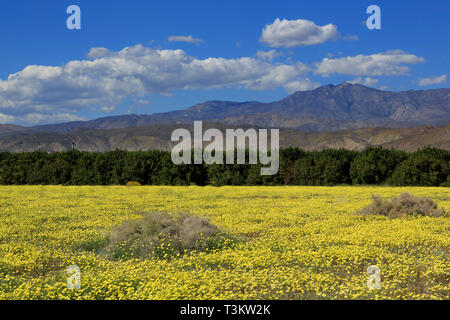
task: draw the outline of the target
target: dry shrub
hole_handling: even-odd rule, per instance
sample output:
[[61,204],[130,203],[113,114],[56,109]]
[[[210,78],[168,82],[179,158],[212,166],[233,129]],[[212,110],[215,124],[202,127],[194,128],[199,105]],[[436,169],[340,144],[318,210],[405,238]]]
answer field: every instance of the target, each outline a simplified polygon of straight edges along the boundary
[[369,215],[381,215],[393,218],[399,218],[409,216],[414,216],[447,217],[448,215],[443,208],[439,209],[438,208],[437,204],[428,197],[416,197],[408,193],[404,193],[399,196],[391,199],[392,200],[385,199],[377,195],[372,195],[373,201],[369,206],[357,212],[360,214]]
[[140,183],[136,181],[130,181],[125,185],[128,186],[141,186],[141,183]]
[[212,251],[221,249],[232,244],[234,240],[220,231],[217,227],[210,223],[208,219],[198,216],[182,214],[176,219],[166,213],[144,213],[142,219],[130,221],[126,221],[121,225],[113,229],[108,238],[108,243],[102,252],[110,258],[117,260],[137,258],[145,259],[154,257],[162,259],[168,258],[192,251]]

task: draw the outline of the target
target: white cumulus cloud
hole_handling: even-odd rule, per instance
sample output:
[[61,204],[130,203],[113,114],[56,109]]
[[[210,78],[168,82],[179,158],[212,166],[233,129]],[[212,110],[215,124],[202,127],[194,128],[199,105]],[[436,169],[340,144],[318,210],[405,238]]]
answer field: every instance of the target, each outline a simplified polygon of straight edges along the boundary
[[302,19],[294,20],[285,20],[287,19],[280,20],[278,17],[272,24],[265,26],[261,34],[260,42],[264,43],[271,47],[282,47],[286,48],[300,46],[316,45],[330,40],[334,40],[340,37],[340,36],[335,25],[331,24],[320,26],[311,21]]
[[305,91],[314,89],[319,87],[320,83],[315,82],[311,82],[311,80],[307,78],[296,81],[293,81],[286,84],[285,87],[289,94],[291,94],[298,91]]
[[359,84],[367,86],[372,86],[378,83],[379,81],[378,79],[374,78],[367,77],[363,78],[362,77],[358,77],[355,79],[347,82],[354,84]]
[[35,125],[43,123],[55,123],[75,121],[79,121],[86,120],[86,118],[71,114],[67,113],[59,113],[57,112],[50,114],[34,112],[26,114],[18,115],[7,115],[0,113],[0,123],[18,123],[30,125]]
[[183,36],[180,35],[176,36],[170,36],[168,39],[169,42],[185,42],[194,44],[198,45],[204,42],[203,40],[196,38],[195,38],[191,35],[187,36]]
[[423,63],[425,59],[412,54],[407,53],[401,50],[392,50],[384,52],[368,55],[349,56],[335,59],[325,58],[320,62],[316,63],[316,68],[315,72],[324,76],[327,76],[334,73],[358,76],[394,76],[403,75],[409,73],[410,69],[409,65]]
[[284,53],[282,52],[280,52],[274,49],[267,51],[257,51],[256,55],[257,55],[258,58],[265,60],[272,61],[276,58],[284,55]]
[[344,36],[343,39],[344,40],[351,41],[355,41],[359,40],[359,37],[355,35],[346,35],[348,36]]
[[214,57],[199,59],[190,56],[182,50],[156,50],[141,45],[131,46],[115,52],[103,48],[93,48],[88,55],[91,59],[71,61],[61,66],[43,66],[31,65],[16,73],[11,75],[5,80],[0,80],[0,120],[21,119],[28,122],[67,120],[78,119],[74,115],[85,108],[106,106],[111,109],[127,97],[138,98],[150,94],[169,94],[175,90],[186,89],[202,89],[235,86],[256,90],[264,90],[282,87],[291,92],[294,88],[311,89],[318,85],[304,76],[311,69],[299,62],[292,64],[275,64],[263,59],[248,57],[229,59]]
[[106,113],[109,113],[115,111],[115,107],[113,106],[104,106],[100,108],[100,110]]
[[431,85],[440,84],[447,82],[447,76],[445,73],[444,75],[431,77],[427,78],[420,78],[418,82],[419,85],[422,86],[427,86]]
[[15,121],[15,117],[13,116],[0,113],[0,124],[5,123],[11,123]]
[[91,48],[89,52],[86,56],[89,58],[96,59],[106,57],[112,53],[107,49],[103,47],[93,47],[95,48]]

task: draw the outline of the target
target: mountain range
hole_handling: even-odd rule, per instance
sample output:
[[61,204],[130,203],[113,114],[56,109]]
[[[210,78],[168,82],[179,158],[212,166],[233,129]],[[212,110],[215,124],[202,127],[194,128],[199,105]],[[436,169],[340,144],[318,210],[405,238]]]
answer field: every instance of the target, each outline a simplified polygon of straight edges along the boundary
[[279,101],[270,103],[250,102],[208,101],[183,110],[147,115],[125,115],[101,118],[93,120],[27,127],[12,125],[0,125],[0,150],[13,152],[39,150],[52,152],[66,150],[74,141],[80,149],[91,151],[104,151],[117,148],[129,150],[168,149],[172,146],[170,139],[171,132],[178,127],[191,128],[195,119],[207,122],[206,127],[229,128],[281,128],[280,146],[297,146],[310,150],[330,148],[345,148],[359,150],[375,144],[407,150],[414,150],[427,145],[450,149],[450,89],[445,89],[393,92],[379,90],[356,84],[344,83],[338,86],[330,85],[324,86],[311,91],[299,91]]

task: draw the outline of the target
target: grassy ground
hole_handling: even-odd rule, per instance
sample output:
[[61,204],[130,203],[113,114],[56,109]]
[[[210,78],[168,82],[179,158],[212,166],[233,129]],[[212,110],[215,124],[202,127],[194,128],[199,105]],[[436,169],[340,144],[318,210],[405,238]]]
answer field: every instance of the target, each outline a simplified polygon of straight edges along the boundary
[[[450,265],[450,218],[433,218],[427,217],[396,219],[357,216],[352,213],[371,203],[371,194],[391,197],[406,192],[419,196],[430,196],[442,207],[450,212],[450,188],[334,187],[60,187],[18,186],[14,187],[0,187],[0,299],[383,299],[449,299]],[[209,217],[213,223],[240,241],[233,247],[218,251],[195,253],[168,259],[111,261],[97,252],[102,247],[106,233],[125,220],[140,218],[138,211],[175,213],[186,212]],[[81,290],[68,290],[66,283],[68,276],[65,271],[73,263],[81,268]],[[378,265],[381,269],[381,290],[368,290],[366,282],[369,276],[366,272],[369,265]]]

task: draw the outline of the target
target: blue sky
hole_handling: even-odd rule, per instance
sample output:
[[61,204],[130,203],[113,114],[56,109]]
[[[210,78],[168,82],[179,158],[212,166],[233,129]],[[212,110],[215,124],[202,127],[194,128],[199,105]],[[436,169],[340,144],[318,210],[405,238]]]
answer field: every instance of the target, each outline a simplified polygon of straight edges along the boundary
[[[450,42],[448,37],[450,4],[446,0],[412,1],[317,0],[313,1],[288,0],[242,1],[229,0],[153,1],[54,0],[36,1],[15,0],[1,4],[0,23],[2,49],[0,53],[0,122],[27,125],[60,122],[129,113],[147,114],[184,108],[207,100],[268,101],[278,100],[297,90],[310,90],[320,85],[350,81],[381,89],[395,91],[448,87]],[[66,26],[66,8],[73,3],[81,8],[81,30],[68,30]],[[365,10],[374,3],[381,8],[381,30],[369,30],[365,22],[369,16]]]

